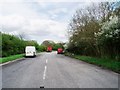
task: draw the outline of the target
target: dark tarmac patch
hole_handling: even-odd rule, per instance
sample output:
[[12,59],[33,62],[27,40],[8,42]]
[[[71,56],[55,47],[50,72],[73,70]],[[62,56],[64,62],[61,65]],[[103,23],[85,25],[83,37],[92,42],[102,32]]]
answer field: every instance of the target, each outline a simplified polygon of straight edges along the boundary
[[44,86],[40,86],[40,88],[44,88]]

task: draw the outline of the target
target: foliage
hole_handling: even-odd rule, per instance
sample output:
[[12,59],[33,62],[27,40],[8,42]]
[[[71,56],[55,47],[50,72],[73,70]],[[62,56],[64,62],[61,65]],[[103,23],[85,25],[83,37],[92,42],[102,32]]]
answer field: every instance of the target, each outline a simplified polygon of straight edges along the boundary
[[2,45],[0,42],[0,46],[2,49],[2,57],[6,57],[12,55],[21,54],[25,53],[25,47],[28,46],[35,46],[37,51],[37,52],[41,52],[46,51],[47,46],[50,45],[53,47],[53,50],[57,50],[58,48],[62,48],[63,46],[63,44],[61,43],[55,43],[52,41],[50,41],[50,42],[46,40],[46,41],[43,42],[43,44],[39,45],[36,41],[32,40],[25,40],[21,37],[23,36],[18,37],[13,35],[2,33],[1,32],[2,38],[1,37],[2,41]]
[[25,44],[23,40],[21,40],[17,37],[13,36],[14,35],[4,34],[2,32],[2,55],[3,57],[12,55],[19,54],[24,52],[25,45],[23,44]]
[[74,53],[82,55],[92,56],[101,57],[107,57],[114,58],[118,60],[120,56],[119,57],[120,53],[120,24],[118,21],[118,13],[119,9],[113,11],[113,9],[111,8],[114,3],[110,2],[101,2],[103,3],[94,4],[93,2],[92,6],[90,6],[86,8],[77,10],[69,24],[68,32],[69,38],[68,51]]
[[13,55],[8,57],[0,58],[0,63],[4,63],[10,61],[12,61],[16,59],[21,58],[25,55],[23,54],[19,54],[17,55]]
[[39,51],[41,52],[46,51],[46,46],[42,45],[40,45],[39,48],[38,52]]
[[48,47],[46,46],[53,46],[51,45],[56,44],[51,40],[47,40],[43,41],[41,45]]
[[0,57],[2,57],[2,33],[0,31]]
[[20,38],[13,35],[9,35],[9,34],[2,33],[2,57],[6,57],[12,55],[21,54],[25,52],[25,47],[28,46],[35,46],[38,52],[39,51],[43,51],[46,49],[44,47],[39,45],[36,41],[32,40],[28,40],[26,41]]
[[116,72],[120,73],[120,62],[118,61],[112,60],[114,59],[106,58],[99,58],[87,56],[77,55],[70,53],[65,53],[66,56],[69,56],[83,61],[88,62],[88,63],[97,65],[102,67],[103,68],[111,69],[112,70]]
[[118,24],[118,17],[116,17],[112,18],[109,22],[105,22],[102,27],[100,32],[96,33],[97,41],[97,43],[101,50],[101,47],[103,52],[103,53],[100,54],[108,55],[113,58],[116,58],[117,60],[120,59],[120,55],[119,57],[120,51],[120,24]]
[[63,48],[64,49],[63,45],[65,44],[61,42],[60,43],[56,43],[50,40],[46,40],[42,42],[41,46],[48,47],[48,46],[52,46],[53,50],[57,50],[59,48]]
[[57,43],[53,45],[53,50],[57,50],[59,48],[64,48],[62,43]]

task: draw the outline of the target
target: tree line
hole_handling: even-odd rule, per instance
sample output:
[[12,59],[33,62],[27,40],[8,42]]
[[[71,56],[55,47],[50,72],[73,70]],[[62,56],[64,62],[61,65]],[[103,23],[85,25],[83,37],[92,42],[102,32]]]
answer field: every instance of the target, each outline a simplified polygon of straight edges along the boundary
[[53,50],[57,50],[59,48],[63,48],[64,50],[64,47],[65,43],[61,42],[55,43],[54,41],[48,40],[44,40],[46,41],[43,41],[41,45],[46,46],[46,47],[51,46]]
[[6,57],[12,55],[20,54],[25,53],[25,47],[30,45],[31,46],[35,46],[38,51],[42,51],[44,49],[42,47],[44,46],[40,46],[36,41],[32,40],[25,40],[20,37],[13,35],[2,33],[1,32],[2,38],[2,46],[1,44],[2,48],[2,57]]
[[93,3],[92,5],[85,8],[80,9],[76,10],[76,11],[69,24],[68,33],[69,39],[68,48],[67,50],[72,53],[89,56],[102,57],[113,58],[118,60],[119,59],[120,61],[120,21],[119,23],[120,17],[119,18],[120,12],[120,7],[115,6],[115,3],[113,2],[102,2],[98,3]]
[[46,51],[47,47],[47,46],[51,45],[53,48],[53,50],[57,50],[58,48],[63,47],[61,43],[53,43],[55,42],[51,43],[48,41],[43,41],[47,43],[48,44],[40,44],[42,45],[38,44],[38,42],[34,40],[24,40],[22,36],[22,35],[17,36],[9,34],[1,33],[0,31],[0,52],[1,50],[0,54],[1,56],[0,57],[6,57],[12,55],[21,54],[25,53],[25,47],[28,46],[35,46],[37,51],[37,52],[41,52]]

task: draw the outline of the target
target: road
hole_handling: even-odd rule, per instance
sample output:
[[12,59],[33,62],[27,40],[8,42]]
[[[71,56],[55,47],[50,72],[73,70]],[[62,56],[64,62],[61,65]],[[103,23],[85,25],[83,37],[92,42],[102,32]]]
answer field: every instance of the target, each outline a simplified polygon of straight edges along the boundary
[[56,52],[49,53],[45,52],[40,54],[36,57],[34,58],[26,58],[23,60],[22,60],[2,66],[2,87],[5,88],[39,88],[43,86],[45,87],[43,88],[118,88],[118,74],[108,70],[105,70],[101,68],[91,64],[86,63],[82,61],[71,58],[63,55],[57,54],[56,55]]

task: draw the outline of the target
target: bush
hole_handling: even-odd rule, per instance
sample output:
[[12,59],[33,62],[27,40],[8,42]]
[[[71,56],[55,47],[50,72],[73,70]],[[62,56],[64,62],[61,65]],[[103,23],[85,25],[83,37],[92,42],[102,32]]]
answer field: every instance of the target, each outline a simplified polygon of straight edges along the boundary
[[119,57],[120,53],[120,24],[118,24],[118,17],[114,17],[111,21],[104,23],[101,29],[101,31],[96,34],[97,36],[97,43],[99,47],[100,45],[100,49],[103,49],[101,50],[103,55],[101,56],[105,55],[106,56],[112,57],[110,58],[120,59],[120,55]]
[[[96,5],[86,7],[88,8],[80,9],[76,10],[76,11],[69,24],[68,32],[69,38],[69,42],[68,49],[67,49],[69,52],[81,55],[89,56],[109,58],[113,59],[120,60],[120,23],[118,19],[120,19],[119,14],[120,9],[119,8],[116,13],[116,8],[114,11],[111,7],[115,3],[103,2]],[[104,13],[106,15],[101,15]],[[99,13],[100,15],[97,14]]]
[[63,45],[60,43],[59,43],[52,45],[53,49],[53,50],[57,50],[59,48],[63,48]]
[[25,53],[25,47],[28,46],[35,46],[37,51],[43,51],[46,49],[44,47],[39,45],[36,41],[32,40],[26,41],[17,37],[17,36],[6,34],[2,33],[2,57],[6,57],[12,55],[20,54]]
[[39,48],[38,52],[39,51],[41,52],[46,51],[46,46],[42,45],[40,45]]

